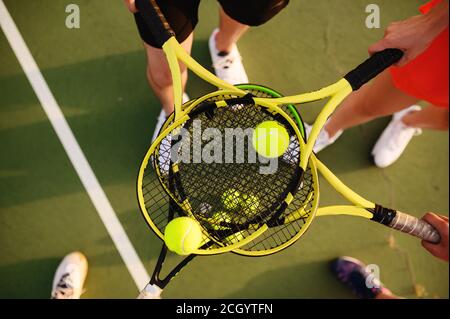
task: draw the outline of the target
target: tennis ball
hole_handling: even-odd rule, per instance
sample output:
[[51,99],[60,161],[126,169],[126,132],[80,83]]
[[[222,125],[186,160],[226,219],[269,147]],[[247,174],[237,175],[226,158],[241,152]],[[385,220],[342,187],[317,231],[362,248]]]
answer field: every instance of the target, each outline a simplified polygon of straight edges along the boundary
[[237,208],[239,206],[241,198],[240,199],[240,194],[237,190],[233,189],[228,189],[230,190],[225,191],[222,196],[222,204],[223,202],[225,208],[228,209],[233,210]]
[[261,155],[267,158],[274,158],[279,157],[283,155],[289,145],[289,135],[286,129],[276,121],[264,121],[255,128],[254,133],[252,139],[252,143],[255,150]]
[[242,195],[242,198],[241,205],[245,213],[255,213],[257,210],[260,204],[258,199],[256,196],[252,195]]
[[169,222],[165,229],[164,236],[165,243],[168,249],[180,255],[188,255],[194,252],[201,244],[203,239],[201,227],[198,222],[194,219],[187,217],[178,217]]

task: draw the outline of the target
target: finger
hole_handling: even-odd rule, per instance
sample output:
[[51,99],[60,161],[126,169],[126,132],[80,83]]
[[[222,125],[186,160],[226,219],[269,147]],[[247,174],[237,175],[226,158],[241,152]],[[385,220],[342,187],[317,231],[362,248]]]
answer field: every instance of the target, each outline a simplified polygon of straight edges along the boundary
[[387,44],[385,39],[383,39],[371,45],[368,49],[370,55],[372,55],[377,52],[381,51],[387,48]]
[[410,61],[409,57],[408,57],[407,53],[405,53],[401,60],[400,60],[395,64],[393,65],[400,67],[401,67],[409,63]]
[[434,256],[436,257],[440,257],[440,252],[442,249],[442,247],[438,244],[434,244],[424,240],[421,242],[423,247]]
[[431,225],[436,228],[436,229],[442,237],[448,237],[448,232],[449,228],[448,219],[446,220],[443,219],[437,215],[433,213],[426,213],[422,218],[423,220],[427,222]]

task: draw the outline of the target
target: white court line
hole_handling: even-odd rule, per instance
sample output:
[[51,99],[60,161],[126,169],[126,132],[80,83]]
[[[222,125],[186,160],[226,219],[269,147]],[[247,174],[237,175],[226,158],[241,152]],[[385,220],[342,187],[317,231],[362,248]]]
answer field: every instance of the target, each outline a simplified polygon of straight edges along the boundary
[[20,33],[2,0],[0,0],[0,25],[23,70],[35,92],[57,135],[88,194],[98,213],[128,269],[139,290],[145,286],[149,280],[149,276],[125,232],[112,207],[73,134],[61,110],[47,84]]

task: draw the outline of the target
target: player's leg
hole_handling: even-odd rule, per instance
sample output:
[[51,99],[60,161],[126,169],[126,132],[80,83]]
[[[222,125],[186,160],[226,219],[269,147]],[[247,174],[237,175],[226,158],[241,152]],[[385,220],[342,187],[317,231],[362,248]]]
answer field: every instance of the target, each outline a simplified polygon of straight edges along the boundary
[[[144,42],[147,58],[147,67],[146,71],[148,82],[153,91],[160,101],[165,114],[168,115],[173,112],[174,103],[173,98],[173,87],[172,80],[166,57],[161,49],[153,47]],[[191,33],[185,41],[181,43],[182,47],[190,54],[193,41],[193,33]],[[183,92],[184,90],[188,76],[187,68],[184,64],[180,63]]]
[[[388,71],[386,71],[381,74],[371,83],[354,92],[347,97],[329,120],[320,134],[314,147],[314,151],[318,152],[334,142],[342,133],[346,129],[368,122],[377,118],[393,114],[417,103],[418,99],[404,93],[395,87]],[[307,127],[307,133],[311,128]]]
[[441,107],[434,106],[430,106],[416,112],[412,112],[406,115],[402,118],[402,122],[406,125],[410,127],[425,129],[444,130],[448,130],[449,120],[449,109]]
[[[169,67],[163,51],[161,49],[153,47],[144,42],[144,46],[146,50],[147,60],[147,66],[146,73],[148,82],[154,93],[157,96],[161,103],[162,108],[157,119],[152,139],[153,142],[157,136],[168,115],[172,113],[174,108],[173,93],[173,85]],[[183,92],[184,92],[188,76],[187,68],[184,64],[180,63],[181,76]],[[183,42],[181,44],[186,51],[190,54],[193,41],[193,33],[191,33],[187,39]],[[185,102],[189,99],[186,93],[183,93],[183,102]]]
[[325,128],[329,136],[332,137],[339,132],[351,127],[365,123],[380,117],[387,116],[404,109],[418,102],[417,98],[408,95],[397,89],[394,85],[391,77],[388,71],[385,71],[376,78],[373,83],[365,86],[349,95],[330,119]]
[[233,84],[248,83],[248,77],[242,62],[241,56],[237,47],[237,42],[250,26],[258,26],[268,21],[280,11],[288,4],[289,0],[248,0],[244,1],[236,0],[219,0],[221,6],[219,10],[219,27],[212,32],[209,41],[209,47],[212,60],[216,75],[226,81]]
[[402,154],[411,140],[416,135],[421,135],[421,128],[440,130],[448,130],[448,108],[432,106],[422,109],[417,104],[410,107],[394,114],[391,121],[380,136],[372,150],[373,162],[379,167],[386,167],[394,163]]
[[[146,73],[149,84],[160,101],[162,108],[157,120],[153,137],[155,139],[168,114],[173,111],[173,93],[171,76],[167,61],[163,52],[158,46],[151,31],[148,27],[138,12],[134,14],[136,23],[140,36],[144,43],[147,57],[147,64]],[[190,54],[193,40],[193,31],[198,21],[198,12],[199,0],[186,0],[182,1],[160,1],[159,6],[175,33],[177,39],[188,53]],[[187,81],[187,70],[185,66],[180,64],[182,75],[183,91]],[[188,100],[187,95],[184,94],[184,100]]]
[[218,51],[222,53],[227,53],[231,52],[238,41],[244,33],[248,30],[249,26],[241,23],[233,19],[225,13],[225,12],[221,6],[219,9],[219,27],[215,36],[215,46]]

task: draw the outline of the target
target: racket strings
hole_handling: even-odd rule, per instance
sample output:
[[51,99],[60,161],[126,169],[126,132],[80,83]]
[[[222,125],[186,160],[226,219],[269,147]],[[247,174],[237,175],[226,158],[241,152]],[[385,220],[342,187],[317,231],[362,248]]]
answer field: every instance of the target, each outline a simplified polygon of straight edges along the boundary
[[304,174],[303,182],[299,188],[292,202],[280,217],[275,224],[275,226],[270,228],[265,232],[249,243],[240,248],[241,250],[252,251],[261,251],[273,249],[285,243],[300,232],[311,216],[315,194],[314,191],[314,184],[311,171],[309,168]]
[[[270,228],[251,242],[240,248],[240,250],[253,251],[269,251],[287,242],[301,231],[303,227],[311,217],[315,197],[314,190],[314,182],[312,172],[309,167],[305,172],[302,182],[291,203],[275,223],[276,226]],[[290,162],[290,164],[298,165],[298,161],[300,150],[300,144],[297,139],[292,138],[289,146],[284,156],[285,162]],[[268,93],[258,89],[246,90],[256,97],[268,98],[273,97],[272,93]],[[293,120],[297,120],[293,112],[297,111],[293,105],[281,105],[281,107]],[[304,126],[300,116],[296,114],[299,121],[298,126]]]
[[[180,174],[182,187],[189,196],[182,196],[177,187],[177,183],[168,171],[171,165],[171,155],[178,132],[174,130],[159,143],[155,149],[152,161],[145,170],[142,185],[146,211],[153,224],[163,233],[168,221],[169,206],[175,217],[188,215],[180,206],[183,201],[188,202],[192,213],[202,225],[206,235],[218,242],[208,248],[214,248],[235,243],[250,235],[269,219],[271,215],[265,216],[264,212],[269,210],[274,200],[278,200],[282,193],[280,189],[286,188],[292,176],[292,170],[297,166],[300,148],[297,137],[290,136],[291,140],[290,146],[278,161],[280,167],[276,175],[264,182],[255,182],[253,176],[261,176],[249,174],[249,170],[255,170],[261,163],[222,164],[214,163],[209,164],[175,163],[180,172],[189,168],[190,174]],[[240,249],[252,251],[270,250],[284,244],[298,234],[310,216],[311,204],[314,198],[311,175],[308,170],[304,175],[304,179],[293,200],[286,210],[280,215],[275,227],[270,228],[260,236]],[[223,130],[231,124],[246,127],[253,127],[262,121],[274,119],[274,115],[267,112],[257,112],[263,114],[256,117],[254,108],[259,107],[239,104],[232,107],[218,108],[215,112],[228,109],[227,116],[220,121],[209,113],[201,114],[202,128],[219,126]],[[244,144],[244,157],[248,156],[249,139],[244,137],[233,141],[233,147],[238,143]],[[290,214],[303,208],[302,215],[284,224],[283,220]],[[232,95],[218,95],[207,100],[207,102],[237,97]],[[267,93],[256,90],[249,90],[256,97],[270,97]],[[192,121],[183,123],[178,127],[184,127],[192,134]],[[223,193],[236,189],[238,193],[228,192],[228,202],[224,205]],[[174,185],[175,189],[168,194],[168,189]],[[173,122],[169,120],[163,127],[167,127]],[[282,106],[283,110],[289,111],[288,106]],[[202,141],[202,147],[209,141]],[[246,191],[239,189],[242,184]],[[235,153],[232,161],[236,160]],[[181,148],[175,148],[178,152]]]
[[[277,159],[277,168],[274,174],[261,174],[261,167],[266,167],[267,163],[261,162],[256,153],[252,154],[251,136],[244,134],[240,135],[236,134],[232,139],[224,142],[232,144],[231,150],[236,152],[232,154],[228,154],[230,163],[222,161],[210,163],[201,162],[195,164],[194,152],[190,151],[189,145],[183,145],[178,149],[179,157],[183,157],[182,150],[189,152],[189,162],[178,162],[179,176],[179,181],[193,210],[194,215],[198,214],[199,207],[205,203],[209,204],[213,215],[206,218],[198,218],[199,222],[209,230],[210,235],[220,241],[240,240],[249,235],[261,225],[267,222],[286,195],[284,191],[290,186],[297,167],[289,164],[283,163],[283,159]],[[210,128],[220,131],[219,135],[226,138],[227,130],[253,128],[262,122],[276,119],[274,115],[269,112],[263,112],[259,106],[241,104],[237,104],[227,107],[215,109],[213,116],[210,111],[200,114],[184,126],[191,135],[195,135],[193,121],[200,120],[203,129]],[[209,219],[216,214],[228,217],[219,219],[221,225],[228,225],[231,231],[216,231],[217,218]],[[200,146],[203,150],[211,141],[201,140]],[[252,204],[249,198],[253,198],[258,204]],[[240,156],[236,153],[239,146],[240,148]],[[188,138],[186,143],[192,143]],[[224,141],[220,139],[219,144]]]
[[[284,200],[291,185],[298,167],[292,164],[290,159],[285,157],[292,156],[292,152],[276,159],[276,168],[272,174],[265,174],[261,171],[271,163],[265,159],[261,160],[251,144],[251,130],[264,121],[273,121],[279,118],[275,112],[267,112],[264,108],[251,104],[240,103],[225,107],[221,107],[199,113],[172,131],[172,144],[167,146],[158,146],[159,154],[155,163],[160,172],[159,176],[163,185],[175,184],[175,190],[169,190],[179,203],[188,202],[193,216],[197,219],[208,232],[210,236],[221,242],[239,240],[249,235],[269,220]],[[213,138],[198,137],[200,126],[203,133],[211,128]],[[177,172],[172,175],[166,173],[172,164]],[[206,215],[202,210],[206,205],[212,208]],[[286,123],[287,132],[291,131],[290,138],[297,138]],[[215,213],[221,215],[227,214],[228,218],[214,218]],[[252,204],[247,198],[254,198],[258,204]],[[228,205],[227,201],[237,204]],[[228,231],[222,231],[227,225]],[[234,193],[239,194],[233,199]]]

